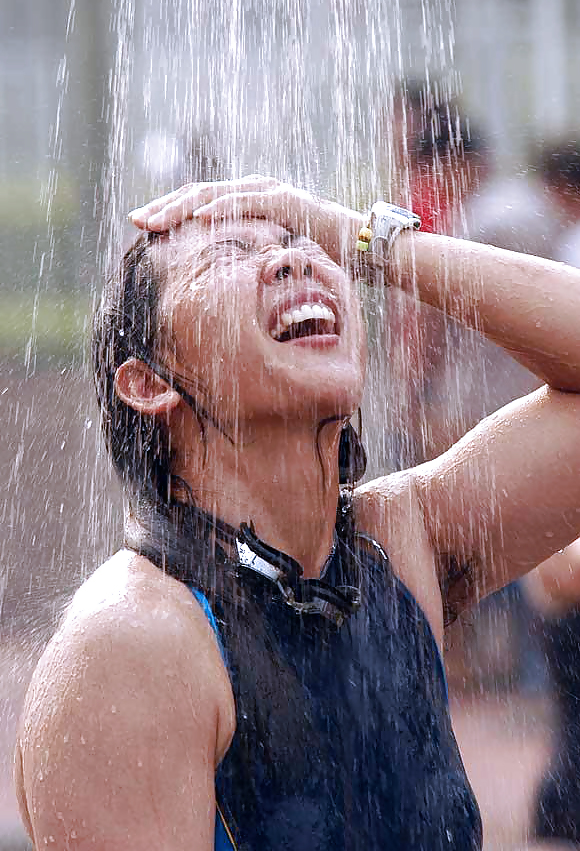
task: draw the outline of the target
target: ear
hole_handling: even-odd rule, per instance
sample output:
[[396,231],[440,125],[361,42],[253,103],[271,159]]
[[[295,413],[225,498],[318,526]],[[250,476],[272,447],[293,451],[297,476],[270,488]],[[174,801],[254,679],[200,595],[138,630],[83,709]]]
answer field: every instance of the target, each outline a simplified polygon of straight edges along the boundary
[[133,357],[124,362],[115,372],[114,386],[117,397],[130,407],[142,414],[155,415],[168,413],[175,409],[181,400],[180,394],[142,361]]

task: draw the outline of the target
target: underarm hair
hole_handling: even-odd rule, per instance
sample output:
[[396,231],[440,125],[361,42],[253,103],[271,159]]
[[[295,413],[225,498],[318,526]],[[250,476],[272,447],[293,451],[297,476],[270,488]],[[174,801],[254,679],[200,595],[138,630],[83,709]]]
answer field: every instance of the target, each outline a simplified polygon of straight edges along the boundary
[[473,596],[477,564],[474,558],[459,558],[455,555],[449,554],[442,554],[441,558],[440,585],[443,603],[444,625],[446,627],[452,624],[467,607]]

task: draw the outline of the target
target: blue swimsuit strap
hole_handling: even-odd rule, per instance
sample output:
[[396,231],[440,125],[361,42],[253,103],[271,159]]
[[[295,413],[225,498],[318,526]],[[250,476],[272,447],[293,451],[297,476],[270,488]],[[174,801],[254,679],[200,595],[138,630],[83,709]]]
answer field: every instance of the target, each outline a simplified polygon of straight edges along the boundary
[[216,636],[222,657],[225,663],[225,652],[219,631],[218,625],[213,612],[205,595],[191,583],[187,582],[186,584],[200,605],[206,616]]
[[[216,800],[215,842],[215,851],[238,851],[232,834],[228,826],[218,802]],[[200,605],[206,616],[216,636],[222,657],[225,663],[225,653],[219,630],[218,625],[213,612],[205,595],[190,583],[186,583],[193,595]]]

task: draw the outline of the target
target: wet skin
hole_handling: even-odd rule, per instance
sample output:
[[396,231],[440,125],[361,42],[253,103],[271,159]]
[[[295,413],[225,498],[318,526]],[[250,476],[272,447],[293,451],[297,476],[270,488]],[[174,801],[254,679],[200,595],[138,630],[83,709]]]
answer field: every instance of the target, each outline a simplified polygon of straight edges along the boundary
[[[195,376],[204,394],[203,402],[229,425],[243,430],[245,423],[278,417],[286,420],[290,429],[296,417],[311,419],[314,423],[331,416],[349,416],[356,409],[362,394],[366,356],[365,337],[356,290],[348,276],[317,244],[304,237],[290,235],[284,228],[266,221],[221,222],[212,228],[193,225],[180,229],[168,247],[169,280],[162,299],[162,322],[170,329],[172,366],[179,375]],[[280,326],[281,318],[304,303],[324,305],[334,316],[336,322],[306,336],[281,342],[272,336]]]
[[[196,503],[237,528],[241,522],[253,522],[260,537],[302,563],[306,575],[318,575],[331,550],[338,493],[337,447],[343,423],[356,407],[362,394],[366,348],[357,291],[348,275],[312,240],[291,236],[284,227],[262,220],[232,222],[225,220],[212,227],[192,224],[167,237],[153,259],[165,282],[161,291],[159,360],[164,372],[172,374],[209,414],[202,423],[179,394],[134,357],[116,371],[116,391],[127,404],[146,414],[166,417],[172,444],[172,470],[176,481],[185,482]],[[302,311],[314,309],[321,311],[323,320],[301,322]],[[281,330],[289,322],[296,334]],[[177,491],[179,498],[188,498],[185,490]]]
[[[207,430],[211,464],[204,466],[196,420],[172,388],[132,361],[120,369],[117,388],[129,405],[169,419],[179,474],[196,486],[204,469],[214,478],[201,481],[202,497],[231,523],[251,516],[264,540],[294,555],[314,573],[329,550],[336,505],[336,429],[322,435],[322,461],[329,479],[322,477],[313,439],[316,417],[351,411],[361,395],[364,356],[360,320],[349,279],[312,244],[297,244],[292,252],[283,241],[300,216],[315,222],[328,251],[356,226],[356,215],[267,180],[254,179],[247,194],[232,194],[233,185],[187,187],[172,195],[168,214],[163,198],[134,219],[146,227],[152,213],[158,231],[179,223],[205,203],[206,230],[183,229],[163,242],[171,271],[163,302],[165,355],[180,373],[191,369],[237,439],[233,447],[216,428]],[[141,558],[123,551],[96,571],[74,600],[59,631],[42,658],[28,695],[16,754],[21,811],[38,846],[68,847],[74,831],[75,847],[118,851],[154,845],[172,851],[210,851],[213,845],[215,771],[236,727],[230,684],[207,618],[187,589]],[[394,568],[425,610],[439,643],[443,636],[442,592],[455,593],[456,585],[446,583],[453,560],[467,568],[467,585],[458,589],[462,605],[529,570],[580,533],[580,440],[580,346],[576,322],[580,311],[580,273],[575,269],[456,240],[420,234],[396,240],[389,281],[483,332],[533,369],[549,385],[490,417],[442,457],[420,468],[369,482],[354,493],[356,524],[383,544]],[[270,337],[271,323],[281,318],[296,278],[307,289],[311,280],[336,302],[338,339],[327,345],[281,343]],[[270,221],[223,223],[232,208],[249,218],[267,211]],[[237,245],[213,246],[215,239],[255,239],[250,251]]]

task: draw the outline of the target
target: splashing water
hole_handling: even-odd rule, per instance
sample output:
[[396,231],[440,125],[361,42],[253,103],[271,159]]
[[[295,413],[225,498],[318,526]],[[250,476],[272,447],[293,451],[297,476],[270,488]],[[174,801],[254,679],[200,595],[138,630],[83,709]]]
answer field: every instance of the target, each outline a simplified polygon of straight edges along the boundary
[[[386,0],[376,3],[338,0],[115,0],[110,8],[111,52],[104,46],[101,61],[108,90],[96,110],[106,130],[106,141],[91,148],[82,189],[76,255],[98,248],[96,257],[78,262],[91,299],[98,297],[101,275],[115,266],[132,236],[125,214],[154,196],[202,176],[234,178],[256,172],[269,174],[363,211],[378,198],[408,202],[410,191],[405,139],[412,120],[405,104],[398,113],[398,81],[420,79],[426,102],[450,104],[462,91],[454,63],[455,22],[453,0]],[[121,502],[100,444],[87,369],[65,367],[65,374],[45,380],[38,367],[36,319],[47,270],[54,276],[59,170],[67,156],[61,109],[67,98],[74,41],[91,21],[90,5],[72,1],[66,21],[67,48],[58,70],[59,99],[50,142],[51,170],[46,178],[43,202],[49,230],[36,259],[40,280],[33,309],[32,329],[23,359],[27,381],[19,373],[2,375],[0,398],[11,435],[5,447],[11,494],[2,505],[2,523],[9,532],[1,541],[0,614],[4,603],[2,634],[12,649],[3,657],[0,678],[18,696],[5,716],[6,739],[12,735],[21,695],[33,661],[52,630],[73,588],[119,543]],[[471,384],[478,384],[478,411],[465,414],[460,385],[447,397],[436,441],[430,407],[437,402],[423,393],[425,364],[409,350],[422,337],[418,329],[425,315],[391,292],[365,291],[363,296],[372,345],[363,415],[364,439],[370,455],[370,476],[426,458],[490,408],[493,392],[486,384],[486,354],[473,334],[458,338],[454,328],[444,324],[442,367],[448,388],[458,381],[457,364],[469,365]],[[234,342],[239,329],[228,329],[229,340]],[[22,580],[22,565],[33,565]]]
[[[103,268],[110,268],[126,243],[125,212],[187,180],[208,174],[233,179],[253,172],[271,175],[358,209],[366,210],[374,199],[392,197],[394,184],[409,182],[396,153],[397,120],[406,121],[405,104],[400,119],[396,114],[397,85],[408,76],[418,78],[433,100],[450,103],[461,88],[453,64],[454,26],[452,5],[448,0],[403,4],[398,0],[374,4],[351,3],[346,0],[238,0],[210,3],[194,0],[136,4],[130,0],[117,0],[113,17],[117,43],[112,71],[108,160],[104,178],[105,200],[100,254]],[[378,337],[370,370],[364,421],[374,469],[387,469],[418,457],[409,444],[418,439],[428,442],[428,436],[406,434],[412,382],[423,378],[409,373],[405,340],[393,339],[402,323],[385,323],[388,297],[376,292],[366,294],[373,328]],[[386,352],[396,351],[395,393],[384,392],[392,356]],[[408,196],[408,187],[392,200]],[[395,296],[392,309],[396,315],[399,305]]]

